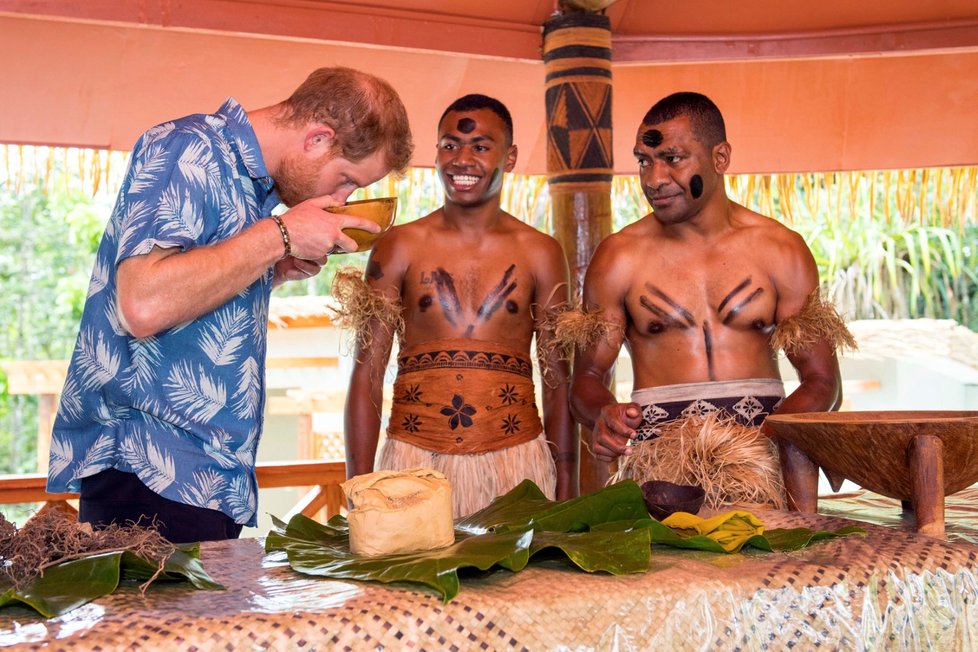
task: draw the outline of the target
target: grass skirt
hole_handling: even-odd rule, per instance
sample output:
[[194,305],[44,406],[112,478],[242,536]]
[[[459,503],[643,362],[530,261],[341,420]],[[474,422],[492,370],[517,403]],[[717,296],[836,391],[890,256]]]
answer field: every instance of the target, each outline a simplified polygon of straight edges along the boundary
[[464,517],[488,505],[492,500],[508,491],[527,478],[535,482],[548,498],[555,499],[556,475],[555,467],[545,435],[541,433],[536,439],[507,448],[485,453],[455,455],[438,453],[401,441],[388,438],[382,449],[377,468],[383,470],[403,470],[422,467],[433,469],[442,473],[449,479],[452,488],[453,518]]
[[785,495],[776,444],[762,433],[759,427],[742,425],[721,410],[701,416],[693,416],[662,424],[660,436],[636,444],[632,455],[619,457],[619,469],[611,481],[632,478],[639,484],[651,480],[663,480],[675,483],[701,486],[706,492],[705,505],[714,509],[733,504],[746,505],[767,504],[778,509],[785,508]]

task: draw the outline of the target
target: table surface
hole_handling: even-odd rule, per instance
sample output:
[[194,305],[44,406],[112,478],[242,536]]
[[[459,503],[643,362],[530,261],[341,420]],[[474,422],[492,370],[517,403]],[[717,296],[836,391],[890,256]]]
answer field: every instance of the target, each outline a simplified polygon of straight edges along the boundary
[[[425,589],[303,576],[263,552],[261,541],[254,539],[206,543],[201,548],[205,568],[227,591],[194,591],[185,584],[155,584],[144,594],[130,585],[59,618],[45,620],[19,605],[0,610],[0,645],[26,649],[280,650],[285,649],[417,649],[421,650],[660,649],[783,649],[790,644],[796,649],[868,649],[885,642],[885,649],[964,649],[978,643],[978,557],[978,548],[967,535],[946,542],[892,527],[865,524],[866,535],[831,540],[788,553],[749,552],[727,555],[654,547],[650,571],[625,577],[584,573],[556,560],[532,564],[518,574],[503,570],[463,577],[460,594],[447,604]],[[835,516],[758,511],[766,526],[835,529],[852,522]],[[885,503],[862,496],[823,500],[825,510],[885,511]]]

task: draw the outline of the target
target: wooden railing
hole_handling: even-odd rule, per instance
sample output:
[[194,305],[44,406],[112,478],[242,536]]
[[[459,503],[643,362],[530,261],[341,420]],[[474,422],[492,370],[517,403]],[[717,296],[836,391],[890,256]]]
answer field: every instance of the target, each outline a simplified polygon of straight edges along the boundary
[[[338,514],[344,499],[340,485],[345,479],[345,463],[341,461],[302,461],[298,462],[274,462],[258,463],[256,472],[259,488],[312,487],[287,514],[285,521],[298,512],[311,518],[324,509],[327,517]],[[0,505],[22,503],[44,503],[44,508],[57,507],[75,510],[67,501],[77,499],[77,494],[48,494],[45,489],[47,477],[43,474],[22,474],[18,475],[0,475]]]

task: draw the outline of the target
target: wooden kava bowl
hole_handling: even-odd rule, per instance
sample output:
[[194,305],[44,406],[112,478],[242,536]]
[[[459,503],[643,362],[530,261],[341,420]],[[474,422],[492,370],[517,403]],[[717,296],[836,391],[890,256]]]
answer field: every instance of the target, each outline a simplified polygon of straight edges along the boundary
[[[326,208],[328,212],[339,214],[354,215],[368,219],[378,224],[382,230],[375,234],[361,229],[347,228],[342,230],[358,243],[358,252],[369,250],[374,244],[393,224],[395,220],[397,197],[388,197],[348,202],[343,205]],[[338,248],[334,248],[333,253],[347,253]]]
[[886,496],[912,502],[919,532],[944,537],[944,497],[978,482],[978,411],[865,411],[860,412],[822,412],[770,415],[765,421],[775,434],[797,447],[814,463],[829,473],[849,479],[867,489]]

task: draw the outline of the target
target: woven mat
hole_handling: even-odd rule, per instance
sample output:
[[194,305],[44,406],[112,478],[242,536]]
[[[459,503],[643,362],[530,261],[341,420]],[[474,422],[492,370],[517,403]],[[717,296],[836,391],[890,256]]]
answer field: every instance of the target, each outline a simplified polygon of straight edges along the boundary
[[[230,588],[224,592],[192,591],[178,585],[155,585],[143,596],[131,585],[60,618],[45,621],[22,607],[0,609],[0,643],[25,649],[282,650],[449,650],[703,650],[827,649],[864,650],[958,650],[974,648],[978,629],[978,547],[966,542],[947,542],[885,527],[866,524],[867,536],[826,541],[796,552],[727,555],[653,548],[653,567],[648,573],[621,577],[582,573],[551,560],[518,573],[503,571],[463,579],[461,593],[447,605],[426,591],[347,581],[323,580],[298,575],[285,565],[266,560],[257,539],[204,544],[204,563],[210,574]],[[848,522],[839,518],[763,511],[767,527],[837,528]]]
[[[819,497],[818,513],[833,516],[838,516],[910,531],[915,531],[915,522],[912,512],[904,512],[899,500],[883,496],[866,490],[861,490]],[[973,486],[947,497],[945,501],[945,512],[946,534],[948,540],[978,544],[978,486]]]

